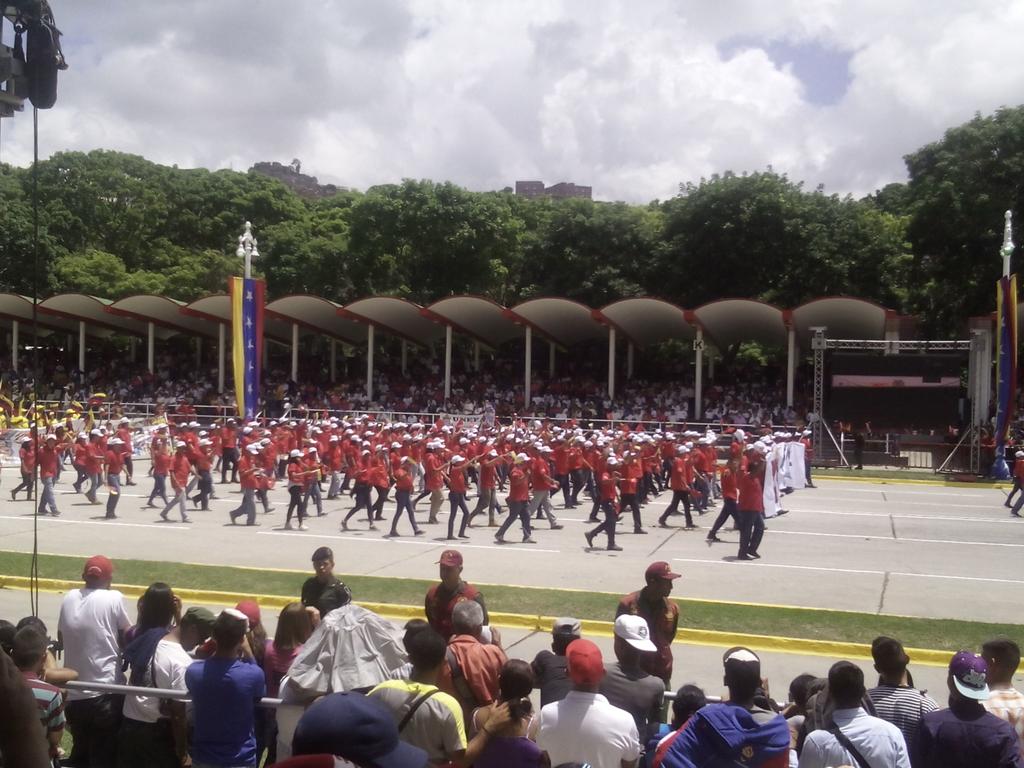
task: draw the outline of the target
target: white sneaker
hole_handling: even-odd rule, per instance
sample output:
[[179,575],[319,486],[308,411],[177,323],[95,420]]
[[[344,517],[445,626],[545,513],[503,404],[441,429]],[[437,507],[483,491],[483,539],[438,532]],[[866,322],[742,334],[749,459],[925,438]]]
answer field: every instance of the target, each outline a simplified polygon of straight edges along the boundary
[[307,526],[305,524],[301,524],[298,526],[298,530],[302,531],[306,531],[309,530]]

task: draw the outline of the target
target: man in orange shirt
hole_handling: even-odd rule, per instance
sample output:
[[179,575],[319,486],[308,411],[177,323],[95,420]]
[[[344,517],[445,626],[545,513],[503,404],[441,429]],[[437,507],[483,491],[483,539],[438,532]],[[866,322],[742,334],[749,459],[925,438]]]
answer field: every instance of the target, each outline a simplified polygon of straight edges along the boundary
[[161,518],[167,522],[169,511],[177,505],[179,508],[182,522],[186,523],[191,522],[186,513],[186,504],[187,488],[192,471],[192,467],[188,453],[189,444],[181,439],[175,442],[176,451],[172,458],[169,475],[174,495],[172,499],[160,514]]
[[40,496],[39,515],[48,515],[47,508],[54,517],[61,515],[56,505],[53,488],[60,461],[60,452],[56,435],[51,434],[46,436],[44,445],[39,450],[38,462],[40,471],[40,479],[42,486]]
[[31,500],[36,463],[35,449],[34,440],[27,436],[23,440],[19,453],[22,482],[11,491],[11,496],[12,500],[16,500],[16,494],[22,490],[26,490],[26,500]]
[[622,547],[615,545],[615,528],[618,516],[615,507],[617,492],[616,484],[620,476],[615,471],[619,464],[618,459],[613,456],[609,456],[606,462],[606,468],[599,476],[596,491],[600,500],[600,509],[604,512],[605,520],[594,529],[585,533],[588,549],[593,548],[593,540],[596,535],[603,532],[607,537],[607,551],[621,551]]
[[230,483],[238,482],[239,469],[238,464],[240,459],[238,447],[238,433],[236,420],[230,417],[220,431],[221,453],[221,484],[225,484],[228,471],[232,472]]
[[530,477],[528,465],[529,457],[524,453],[519,453],[513,457],[513,465],[509,475],[509,494],[507,499],[509,507],[509,515],[496,533],[495,538],[496,543],[501,544],[506,543],[503,537],[516,519],[520,520],[523,533],[523,543],[535,543],[531,536],[531,524],[528,510],[530,481]]

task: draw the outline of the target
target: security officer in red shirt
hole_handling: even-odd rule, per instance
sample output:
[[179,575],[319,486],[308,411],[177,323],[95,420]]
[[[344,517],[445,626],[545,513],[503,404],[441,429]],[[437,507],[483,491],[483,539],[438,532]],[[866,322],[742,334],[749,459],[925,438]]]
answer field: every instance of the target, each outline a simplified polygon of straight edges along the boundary
[[447,641],[454,633],[452,625],[452,613],[455,606],[461,601],[472,600],[478,603],[483,611],[485,625],[490,624],[483,596],[476,588],[462,580],[463,560],[462,554],[453,548],[443,552],[438,562],[440,578],[440,582],[429,589],[425,598],[425,612],[429,625]]

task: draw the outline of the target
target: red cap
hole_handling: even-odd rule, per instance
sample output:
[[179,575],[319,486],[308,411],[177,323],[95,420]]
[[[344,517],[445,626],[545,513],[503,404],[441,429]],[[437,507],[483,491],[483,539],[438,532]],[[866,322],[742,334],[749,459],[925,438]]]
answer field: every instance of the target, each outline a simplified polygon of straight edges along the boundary
[[95,578],[108,579],[112,578],[114,567],[112,561],[104,556],[98,555],[89,558],[86,562],[83,571],[83,578]]
[[463,557],[457,550],[449,549],[442,553],[438,562],[441,565],[451,567],[461,567],[463,564]]
[[247,617],[250,627],[260,623],[261,619],[261,614],[260,609],[256,601],[250,600],[243,600],[236,605],[235,609],[243,614]]
[[601,681],[605,673],[603,659],[599,647],[591,641],[584,639],[576,639],[566,647],[567,673],[574,684],[593,685]]
[[645,572],[645,576],[647,580],[658,578],[663,579],[673,579],[681,577],[681,574],[673,572],[668,562],[662,561],[658,561],[649,565]]

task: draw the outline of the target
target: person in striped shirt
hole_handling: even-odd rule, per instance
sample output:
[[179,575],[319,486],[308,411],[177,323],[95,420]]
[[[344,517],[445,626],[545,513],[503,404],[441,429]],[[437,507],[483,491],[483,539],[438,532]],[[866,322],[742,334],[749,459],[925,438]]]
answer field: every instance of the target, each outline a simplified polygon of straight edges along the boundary
[[62,694],[58,688],[42,680],[46,658],[46,637],[34,627],[26,626],[17,632],[13,640],[12,657],[26,684],[30,688],[37,705],[41,724],[48,743],[50,758],[57,757],[59,747],[65,726],[64,705]]
[[921,720],[926,713],[936,711],[939,707],[936,701],[925,693],[913,687],[913,680],[908,670],[909,658],[899,640],[879,635],[872,643],[872,654],[875,670],[880,674],[879,685],[867,691],[867,696],[873,705],[876,716],[893,724],[902,732],[908,749],[912,753]]

